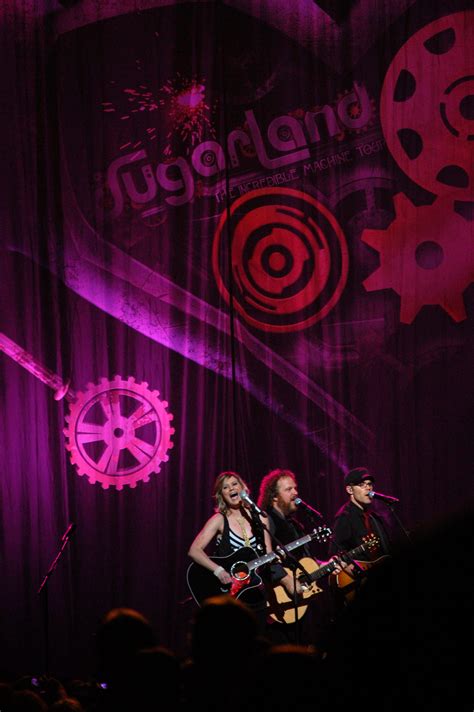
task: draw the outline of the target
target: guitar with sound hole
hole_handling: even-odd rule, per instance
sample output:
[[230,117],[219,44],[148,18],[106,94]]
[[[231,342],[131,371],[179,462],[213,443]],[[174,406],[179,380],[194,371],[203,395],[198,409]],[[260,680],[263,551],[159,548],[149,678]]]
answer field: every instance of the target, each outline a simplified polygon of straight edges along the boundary
[[362,585],[366,580],[368,571],[372,568],[379,565],[391,557],[388,555],[384,555],[369,561],[353,560],[353,569],[344,570],[331,576],[331,584],[336,587],[340,596],[347,602],[352,601]]
[[[222,584],[214,575],[212,571],[193,561],[189,566],[186,575],[187,584],[192,596],[199,606],[205,599],[215,595],[228,594],[243,601],[249,605],[259,605],[265,600],[265,588],[262,579],[257,570],[263,566],[279,560],[280,556],[279,551],[273,551],[255,559],[255,550],[250,547],[243,547],[227,556],[223,557],[209,556],[212,561],[226,570],[232,578],[232,582],[226,585]],[[318,527],[308,534],[284,546],[289,552],[307,544],[313,540],[324,542],[331,536],[331,530],[327,527]]]
[[[282,585],[268,586],[267,595],[267,604],[270,609],[269,615],[274,620],[281,623],[291,624],[302,618],[306,612],[309,604],[323,589],[317,586],[316,582],[325,576],[332,574],[339,563],[333,560],[322,566],[314,559],[309,557],[300,558],[300,563],[307,573],[308,577],[303,573],[296,577],[304,587],[303,593],[299,594],[296,609],[293,600],[288,594]],[[365,537],[362,544],[348,552],[341,552],[337,555],[342,559],[354,560],[358,556],[376,549],[380,543],[378,537],[372,534]],[[292,575],[292,570],[285,567],[287,573]]]

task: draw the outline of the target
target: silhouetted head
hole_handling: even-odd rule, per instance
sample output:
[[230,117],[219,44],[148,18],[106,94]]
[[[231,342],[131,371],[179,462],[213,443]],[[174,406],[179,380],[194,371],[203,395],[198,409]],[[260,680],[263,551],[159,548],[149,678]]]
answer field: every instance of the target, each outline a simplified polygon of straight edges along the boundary
[[109,611],[102,620],[96,634],[96,647],[99,660],[99,674],[103,675],[104,680],[108,681],[112,678],[120,676],[130,663],[131,659],[139,650],[152,647],[155,643],[155,637],[152,626],[146,617],[134,609],[126,608],[116,608]]
[[10,698],[9,706],[8,708],[9,712],[47,712],[49,706],[43,700],[40,695],[30,690],[22,689],[13,692]]
[[156,646],[137,651],[131,658],[127,672],[115,685],[115,691],[124,709],[131,710],[153,710],[159,701],[159,710],[175,709],[179,699],[180,685],[180,663],[176,655],[168,649],[162,646]]
[[191,654],[195,663],[207,665],[231,664],[234,659],[241,662],[252,657],[256,647],[258,627],[256,616],[247,606],[238,600],[228,595],[221,595],[206,599],[201,607],[195,613],[191,635]]

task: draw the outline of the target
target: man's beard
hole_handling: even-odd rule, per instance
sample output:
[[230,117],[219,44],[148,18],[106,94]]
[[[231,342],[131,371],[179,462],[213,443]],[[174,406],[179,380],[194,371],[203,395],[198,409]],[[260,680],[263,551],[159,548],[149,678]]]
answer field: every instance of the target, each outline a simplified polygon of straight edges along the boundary
[[294,502],[295,501],[292,501],[288,503],[283,503],[280,508],[283,512],[285,516],[289,516],[295,513],[297,508]]

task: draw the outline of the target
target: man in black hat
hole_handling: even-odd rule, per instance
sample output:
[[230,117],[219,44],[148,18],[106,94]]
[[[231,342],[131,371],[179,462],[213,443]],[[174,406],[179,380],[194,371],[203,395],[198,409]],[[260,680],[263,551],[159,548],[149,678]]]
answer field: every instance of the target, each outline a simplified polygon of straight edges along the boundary
[[368,545],[357,553],[357,560],[368,561],[384,554],[388,554],[390,550],[389,526],[383,515],[375,510],[373,506],[373,500],[370,496],[375,478],[366,467],[358,467],[348,471],[344,478],[345,489],[349,496],[349,500],[336,512],[333,528],[332,553],[343,551],[350,551],[363,545]]
[[333,594],[333,616],[337,616],[338,610],[354,598],[365,578],[368,569],[386,559],[390,549],[389,523],[385,514],[375,510],[370,494],[373,490],[374,477],[366,467],[358,467],[348,471],[344,478],[344,483],[349,499],[336,513],[332,530],[333,534],[329,553],[340,555],[347,565],[341,573],[331,578]]

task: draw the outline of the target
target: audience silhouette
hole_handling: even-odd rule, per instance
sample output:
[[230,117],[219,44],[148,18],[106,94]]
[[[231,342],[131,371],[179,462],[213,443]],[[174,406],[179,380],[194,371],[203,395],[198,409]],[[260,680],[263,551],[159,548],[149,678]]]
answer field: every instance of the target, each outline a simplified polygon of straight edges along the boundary
[[369,571],[362,593],[346,604],[333,623],[324,655],[300,645],[276,645],[261,636],[254,611],[228,594],[209,598],[196,610],[189,630],[188,655],[183,659],[158,643],[151,623],[142,613],[130,608],[112,608],[101,621],[94,637],[97,659],[92,680],[62,682],[53,677],[24,675],[14,680],[0,682],[0,712],[170,712],[202,707],[208,710],[275,712],[295,707],[331,712],[361,706],[365,712],[394,712],[399,709],[472,711],[472,677],[465,648],[472,618],[472,561],[470,547],[473,525],[473,506],[411,534],[411,540],[399,545],[383,563]]
[[180,664],[176,654],[164,647],[156,645],[156,636],[149,620],[136,610],[128,608],[116,608],[108,612],[101,623],[96,634],[96,646],[98,657],[98,676],[105,688],[105,693],[100,698],[100,709],[109,710],[133,710],[137,712],[150,710],[155,707],[161,710],[176,709],[180,693]]
[[185,707],[193,706],[204,707],[208,710],[220,709],[224,705],[227,710],[252,709],[258,675],[257,670],[262,652],[267,648],[268,642],[259,635],[259,626],[255,613],[247,606],[238,600],[228,595],[219,595],[207,599],[195,613],[190,633],[190,657],[183,663],[183,703]]

